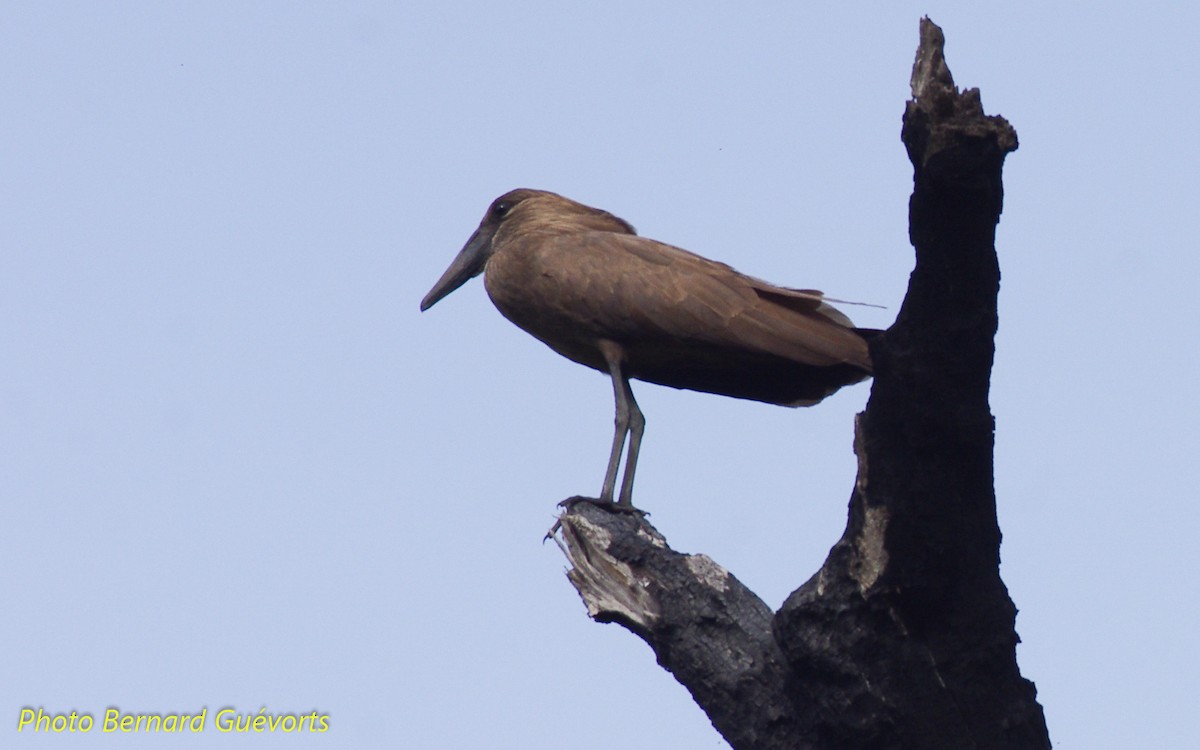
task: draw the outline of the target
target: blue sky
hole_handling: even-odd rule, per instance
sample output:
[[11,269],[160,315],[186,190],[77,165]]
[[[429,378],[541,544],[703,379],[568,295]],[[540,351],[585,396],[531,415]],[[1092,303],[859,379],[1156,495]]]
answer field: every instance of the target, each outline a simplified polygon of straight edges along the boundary
[[[1010,118],[1022,142],[1005,166],[1006,205],[997,237],[1003,276],[993,400],[1004,579],[1019,609],[1020,668],[1037,685],[1056,747],[1193,747],[1200,664],[1197,653],[1196,450],[1196,233],[1197,9],[1183,4],[867,3],[808,8],[792,3],[8,3],[0,11],[0,362],[0,595],[0,713],[4,747],[144,746],[161,738],[16,733],[18,710],[161,713],[235,710],[328,714],[327,735],[174,736],[180,747],[719,748],[725,744],[645,645],[618,627],[593,624],[564,576],[560,551],[540,541],[562,497],[599,491],[612,428],[611,388],[604,377],[564,360],[503,320],[475,281],[422,316],[416,306],[497,195],[517,186],[550,189],[619,214],[647,235],[724,261],[761,278],[888,306],[847,309],[861,326],[887,327],[902,298],[913,259],[905,222],[912,173],[898,135],[921,15],[945,28],[949,64],[960,86],[980,86],[986,111]],[[677,550],[710,554],[774,606],[817,569],[842,530],[854,473],[851,420],[869,395],[869,383],[846,389],[814,409],[796,411],[634,383],[648,421],[636,497]]]

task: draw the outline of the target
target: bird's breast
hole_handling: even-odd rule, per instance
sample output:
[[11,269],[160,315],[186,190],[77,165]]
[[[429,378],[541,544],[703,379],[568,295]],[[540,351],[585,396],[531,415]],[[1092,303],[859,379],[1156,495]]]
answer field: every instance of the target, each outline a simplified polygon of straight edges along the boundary
[[550,252],[535,245],[501,248],[489,258],[484,275],[485,288],[494,305],[510,321],[564,356],[604,372],[606,366],[597,346],[600,339],[611,332],[597,316],[589,301],[594,299],[597,291],[572,258]]

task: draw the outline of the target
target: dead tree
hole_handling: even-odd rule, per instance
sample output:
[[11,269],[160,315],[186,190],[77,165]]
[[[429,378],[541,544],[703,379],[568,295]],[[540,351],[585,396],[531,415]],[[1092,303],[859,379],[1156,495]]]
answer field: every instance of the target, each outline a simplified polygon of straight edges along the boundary
[[1020,675],[1015,659],[1015,608],[998,573],[1000,540],[993,483],[993,421],[987,401],[997,319],[998,263],[993,240],[1002,205],[1002,167],[1005,156],[1017,148],[1016,132],[1002,117],[984,115],[978,90],[957,91],[945,62],[941,29],[924,18],[901,137],[914,167],[914,189],[910,203],[910,238],[917,256],[908,291],[894,325],[870,343],[875,374],[868,406],[856,419],[857,478],[853,487],[846,530],[819,571],[790,595],[777,613],[707,556],[676,553],[645,519],[584,503],[571,504],[561,518],[562,544],[572,566],[568,574],[595,620],[623,625],[651,645],[659,662],[687,688],[721,734],[738,750],[891,748],[1050,748],[1048,734],[1034,686]]

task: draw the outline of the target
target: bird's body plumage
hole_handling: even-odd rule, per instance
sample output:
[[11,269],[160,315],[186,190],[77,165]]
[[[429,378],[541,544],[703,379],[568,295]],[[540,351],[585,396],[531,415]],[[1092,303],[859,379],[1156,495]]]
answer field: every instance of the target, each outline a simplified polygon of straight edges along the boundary
[[859,381],[871,371],[865,340],[848,325],[849,320],[821,300],[819,292],[785,289],[743,275],[728,266],[638,235],[622,220],[561,203],[558,196],[535,196],[519,203],[496,236],[483,274],[488,295],[504,316],[564,356],[605,373],[608,367],[597,345],[602,340],[616,341],[623,349],[629,377],[663,385],[787,405],[814,403],[847,382]]
[[[672,246],[637,236],[630,224],[612,215],[551,193],[521,189],[497,199],[459,257],[422,303],[423,310],[481,271],[488,294],[505,317],[567,358],[614,376],[619,412],[623,393],[616,380],[632,378],[670,386],[789,406],[814,404],[842,386],[870,376],[871,363],[864,335],[815,291],[784,288],[741,274],[728,266]],[[636,452],[632,444],[625,485],[631,485]],[[606,486],[610,494],[615,465],[611,460]],[[619,441],[614,442],[614,460],[619,458]],[[622,486],[622,501],[627,500],[627,486]]]

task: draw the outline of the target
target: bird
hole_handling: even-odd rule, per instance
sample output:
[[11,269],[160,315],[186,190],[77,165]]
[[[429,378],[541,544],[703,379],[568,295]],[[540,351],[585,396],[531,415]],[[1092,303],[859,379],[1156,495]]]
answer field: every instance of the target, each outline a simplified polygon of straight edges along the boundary
[[[467,242],[420,303],[422,313],[481,273],[487,293],[502,316],[567,358],[610,376],[615,400],[615,432],[598,502],[632,510],[632,489],[645,423],[630,386],[631,379],[684,389],[791,407],[814,405],[844,386],[872,376],[868,340],[880,331],[858,328],[818,290],[785,288],[740,273],[726,264],[638,235],[630,223],[612,214],[548,191],[519,188],[495,198]],[[628,449],[619,494],[615,485],[627,437]]]

